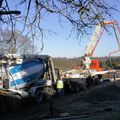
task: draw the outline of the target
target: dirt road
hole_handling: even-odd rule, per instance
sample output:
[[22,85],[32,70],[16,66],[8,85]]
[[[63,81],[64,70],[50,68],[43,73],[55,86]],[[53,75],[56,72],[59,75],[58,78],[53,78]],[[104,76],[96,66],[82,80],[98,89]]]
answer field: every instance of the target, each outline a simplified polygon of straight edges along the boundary
[[[120,89],[117,85],[120,83],[118,82],[117,81],[115,86],[112,82],[104,82],[99,85],[95,86],[95,87],[90,89],[87,91],[85,91],[77,93],[65,95],[64,97],[60,98],[56,97],[53,101],[53,113],[54,117],[59,117],[60,115],[64,115],[71,116],[75,115],[79,116],[78,120],[119,120],[120,118],[120,113],[119,115],[120,109]],[[46,116],[50,116],[50,102],[45,102],[38,105],[34,104],[30,104],[24,105],[24,107],[18,112],[12,113],[8,112],[0,115],[0,120],[38,120],[42,119]]]

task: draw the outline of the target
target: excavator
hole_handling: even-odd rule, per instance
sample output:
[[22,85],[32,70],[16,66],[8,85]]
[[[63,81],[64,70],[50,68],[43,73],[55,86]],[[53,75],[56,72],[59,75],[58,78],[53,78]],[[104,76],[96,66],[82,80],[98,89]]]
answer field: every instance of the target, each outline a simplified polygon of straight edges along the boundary
[[84,53],[82,63],[82,67],[84,70],[88,70],[89,71],[88,73],[96,75],[96,74],[100,75],[98,74],[104,74],[108,72],[112,72],[115,70],[111,70],[103,71],[101,67],[100,66],[100,60],[92,59],[90,58],[92,57],[97,46],[103,34],[105,29],[106,29],[106,26],[111,25],[113,29],[115,36],[118,46],[118,50],[116,50],[112,52],[109,53],[109,57],[112,54],[119,52],[120,52],[120,39],[119,41],[120,30],[118,22],[115,20],[113,21],[105,21],[98,24],[97,25],[93,34],[88,45],[87,46]]

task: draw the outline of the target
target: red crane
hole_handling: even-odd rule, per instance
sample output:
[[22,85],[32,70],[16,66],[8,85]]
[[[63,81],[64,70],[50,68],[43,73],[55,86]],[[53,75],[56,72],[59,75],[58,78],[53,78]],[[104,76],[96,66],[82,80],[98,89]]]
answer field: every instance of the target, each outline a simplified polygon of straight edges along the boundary
[[112,54],[113,54],[120,51],[120,42],[119,37],[118,37],[120,33],[120,29],[117,21],[113,20],[115,21],[106,21],[102,22],[97,25],[93,34],[91,38],[89,43],[86,48],[83,56],[83,65],[85,69],[93,69],[97,71],[102,71],[102,68],[100,66],[100,61],[98,60],[91,60],[91,56],[92,57],[97,46],[100,40],[100,39],[104,32],[104,30],[107,25],[111,25],[114,31],[114,32],[118,46],[118,50],[111,52],[109,53]]

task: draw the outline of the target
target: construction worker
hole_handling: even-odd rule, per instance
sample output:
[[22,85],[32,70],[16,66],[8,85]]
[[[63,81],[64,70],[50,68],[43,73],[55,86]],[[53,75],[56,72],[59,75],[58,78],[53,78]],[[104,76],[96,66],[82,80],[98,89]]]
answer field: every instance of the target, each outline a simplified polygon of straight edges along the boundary
[[64,89],[64,84],[62,80],[60,78],[57,82],[57,88],[59,97],[63,97],[64,96],[64,92],[63,87]]

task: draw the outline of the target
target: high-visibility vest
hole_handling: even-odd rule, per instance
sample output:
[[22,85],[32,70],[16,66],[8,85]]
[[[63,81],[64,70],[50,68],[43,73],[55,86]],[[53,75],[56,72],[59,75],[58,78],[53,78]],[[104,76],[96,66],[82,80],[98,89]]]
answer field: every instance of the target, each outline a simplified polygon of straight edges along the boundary
[[63,88],[64,86],[63,85],[63,81],[62,80],[58,80],[57,83],[57,88]]

